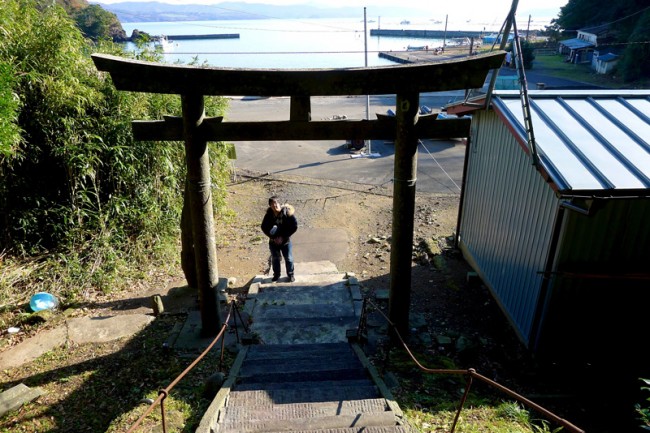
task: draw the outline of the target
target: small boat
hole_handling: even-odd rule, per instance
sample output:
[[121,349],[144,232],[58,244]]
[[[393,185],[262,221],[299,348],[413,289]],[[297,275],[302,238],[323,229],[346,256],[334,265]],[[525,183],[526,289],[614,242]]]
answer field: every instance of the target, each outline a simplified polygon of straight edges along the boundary
[[451,38],[446,41],[446,46],[467,46],[471,45],[471,41],[470,38],[466,37],[459,37],[457,38]]
[[[482,37],[482,41],[487,44],[494,43],[500,43],[502,39],[502,35],[500,34],[493,33]],[[511,41],[514,37],[514,35],[510,34],[507,41]]]
[[414,46],[408,45],[407,47],[407,51],[423,51],[428,50],[428,46]]
[[410,23],[410,21],[406,20],[402,20],[400,23],[400,24],[405,25],[409,25]]
[[167,37],[168,36],[162,35],[156,40],[156,46],[157,46],[161,48],[163,52],[167,52],[172,50],[174,46],[173,42],[169,41]]

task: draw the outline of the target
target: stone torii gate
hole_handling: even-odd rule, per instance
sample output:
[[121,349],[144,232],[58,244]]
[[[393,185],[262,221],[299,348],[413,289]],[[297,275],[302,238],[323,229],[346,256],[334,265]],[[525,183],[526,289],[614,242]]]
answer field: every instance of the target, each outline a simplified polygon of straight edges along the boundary
[[[133,131],[135,140],[165,140],[185,142],[192,236],[203,336],[217,335],[222,325],[217,293],[218,274],[207,145],[207,141],[253,141],[385,139],[395,140],[392,240],[390,266],[389,318],[405,336],[408,331],[418,143],[419,138],[468,137],[471,119],[434,119],[418,116],[420,93],[482,88],[489,70],[500,68],[506,52],[497,52],[439,62],[367,68],[282,70],[209,68],[138,61],[105,54],[92,54],[97,70],[109,72],[114,84],[118,90],[181,95],[182,118],[168,117],[161,121],[133,121]],[[203,98],[207,96],[290,96],[290,119],[283,121],[223,122],[223,118],[205,118]],[[396,114],[394,118],[371,120],[311,121],[311,96],[383,95],[396,94]]]

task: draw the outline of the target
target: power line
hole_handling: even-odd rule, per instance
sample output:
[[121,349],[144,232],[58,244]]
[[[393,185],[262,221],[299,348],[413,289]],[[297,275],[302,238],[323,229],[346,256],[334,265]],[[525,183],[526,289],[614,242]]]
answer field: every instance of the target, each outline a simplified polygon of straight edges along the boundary
[[571,32],[584,31],[592,29],[597,29],[602,27],[606,27],[632,17],[638,14],[645,12],[646,10],[650,10],[650,5],[638,11],[624,17],[618,19],[611,22],[601,24],[583,28],[579,29],[562,29],[566,32]]
[[420,139],[418,142],[421,145],[431,158],[453,184],[458,190],[458,191],[462,191],[462,190],[456,183],[453,179],[444,169],[437,160],[431,153]]
[[[260,51],[252,52],[254,51],[240,52],[227,52],[205,51],[169,51],[162,54],[195,55],[277,55],[300,54],[361,54],[366,51],[275,51],[271,52],[267,51],[262,52]],[[392,53],[407,52],[406,50],[400,51],[393,50]],[[379,53],[384,51],[367,51],[370,53]]]

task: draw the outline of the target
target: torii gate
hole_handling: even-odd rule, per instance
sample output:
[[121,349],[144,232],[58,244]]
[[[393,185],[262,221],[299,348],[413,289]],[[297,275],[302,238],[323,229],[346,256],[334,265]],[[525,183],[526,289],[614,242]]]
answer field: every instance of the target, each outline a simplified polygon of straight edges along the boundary
[[[505,51],[496,52],[438,62],[366,68],[281,70],[209,68],[138,61],[105,54],[92,54],[97,70],[109,72],[117,90],[173,94],[181,95],[182,102],[182,118],[168,117],[161,121],[133,121],[133,131],[135,140],[165,140],[185,142],[192,234],[203,336],[217,335],[222,325],[217,293],[218,273],[207,146],[207,141],[257,141],[359,139],[390,139],[395,141],[393,206],[390,275],[389,317],[401,333],[408,334],[418,139],[423,138],[468,137],[471,119],[444,119],[418,118],[420,93],[479,88],[483,86],[489,70],[499,68],[503,63]],[[204,95],[217,96],[287,96],[291,97],[290,118],[286,121],[223,122],[223,118],[204,118]],[[311,96],[381,95],[396,94],[396,117],[384,120],[311,121]]]

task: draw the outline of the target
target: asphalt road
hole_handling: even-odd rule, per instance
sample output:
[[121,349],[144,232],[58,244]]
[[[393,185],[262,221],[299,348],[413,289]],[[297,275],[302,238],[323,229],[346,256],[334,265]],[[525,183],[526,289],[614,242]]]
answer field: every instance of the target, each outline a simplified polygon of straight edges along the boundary
[[[370,143],[370,152],[380,156],[354,157],[344,141],[269,141],[255,142],[247,141],[235,142],[237,157],[234,167],[259,172],[287,174],[327,180],[346,181],[372,186],[392,184],[394,160],[394,142],[374,140]],[[460,194],[465,147],[461,140],[425,140],[421,141],[418,152],[417,177],[417,190],[422,192]],[[289,98],[233,98],[225,121],[289,120]],[[350,119],[366,119],[366,96],[312,98],[312,120],[329,120],[343,115]],[[462,92],[444,92],[421,95],[420,104],[436,108],[464,97]],[[375,113],[384,113],[389,109],[395,110],[395,96],[371,96],[368,107],[368,118],[375,118]]]
[[[392,185],[394,158],[394,143],[374,140],[370,144],[370,152],[380,156],[353,158],[344,141],[318,141],[256,142],[244,141],[235,143],[237,154],[236,167],[260,172],[292,174],[307,177],[339,181],[347,181],[371,186]],[[417,176],[417,190],[422,192],[460,194],[466,145],[460,140],[425,140],[421,141],[418,151]],[[368,103],[366,96],[340,97],[315,97],[311,99],[313,120],[331,120],[344,115],[349,119],[376,118],[375,113],[385,113],[389,109],[395,110],[395,95],[379,96],[370,96]],[[233,98],[225,121],[268,120],[289,120],[290,99],[286,98]],[[586,83],[550,76],[543,69],[526,70],[528,88],[535,89],[538,83],[543,83],[547,89],[582,89],[595,87]],[[426,93],[420,94],[420,104],[436,109],[464,98],[464,91]],[[516,75],[516,70],[502,67],[498,75]],[[491,79],[488,75],[486,86]]]

